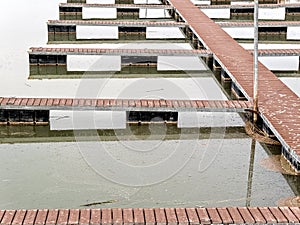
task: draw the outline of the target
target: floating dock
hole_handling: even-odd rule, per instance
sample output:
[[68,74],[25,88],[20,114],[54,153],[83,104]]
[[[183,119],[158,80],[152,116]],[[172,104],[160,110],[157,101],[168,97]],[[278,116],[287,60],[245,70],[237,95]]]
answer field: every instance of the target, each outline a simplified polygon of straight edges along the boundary
[[[259,28],[268,27],[274,27],[272,28],[279,27],[286,27],[284,28],[291,27],[299,27],[300,25],[300,21],[260,21],[259,24]],[[218,24],[222,27],[252,27],[252,29],[254,25],[253,22],[247,21],[229,21],[227,22],[215,22]]]
[[297,224],[300,220],[300,209],[297,207],[232,207],[227,208],[222,208],[147,208],[123,208],[83,209],[55,209],[49,210],[45,209],[41,210],[4,210],[0,211],[0,225],[30,225],[34,224],[39,225],[76,225],[80,224],[85,225],[153,225],[157,224],[162,225],[186,225],[209,224]]
[[130,56],[196,56],[200,56],[204,57],[212,55],[211,51],[205,50],[199,50],[191,49],[193,50],[179,49],[122,49],[118,48],[114,49],[96,48],[44,48],[30,48],[29,52],[29,56],[36,55],[93,55],[107,55]]
[[[198,7],[210,17],[215,19],[236,20],[246,20],[253,21],[254,10],[254,6],[253,2],[249,2],[249,5],[241,2],[239,4],[227,5],[202,5]],[[296,21],[300,19],[300,4],[259,4],[259,20],[272,20],[274,21],[279,20],[292,21]],[[213,12],[219,12],[218,14]]]
[[[61,3],[59,6],[59,15],[60,19],[65,20],[76,19],[78,20],[94,18],[93,19],[107,18],[101,14],[103,9],[107,9],[111,11],[115,16],[109,19],[139,19],[140,17],[144,18],[149,16],[148,11],[151,10],[163,10],[163,18],[168,18],[168,12],[173,10],[172,6],[167,5],[157,4],[94,4],[76,3],[70,4],[72,3]],[[155,16],[151,18],[156,18]]]
[[244,101],[218,100],[181,100],[147,99],[74,99],[44,98],[0,98],[0,124],[48,124],[50,120],[49,121],[50,110],[88,111],[123,111],[128,112],[128,121],[135,121],[148,122],[155,117],[159,117],[168,122],[177,122],[178,118],[178,112],[245,112],[253,110],[251,102]]
[[134,99],[86,99],[42,98],[0,98],[0,109],[8,109],[45,110],[89,110],[112,111],[114,110],[119,111],[168,111],[197,112],[195,111],[204,112],[245,112],[245,110],[252,108],[252,103],[247,101],[221,100],[176,100],[154,99],[144,99],[140,100]]
[[103,8],[130,9],[173,9],[173,7],[169,5],[157,4],[95,4],[77,3],[61,3],[60,2],[59,7],[76,7],[80,8],[84,7],[99,8]]
[[49,26],[71,26],[81,25],[102,26],[108,26],[129,27],[179,27],[183,28],[187,26],[187,23],[182,22],[166,21],[132,21],[112,20],[49,20],[48,23]]

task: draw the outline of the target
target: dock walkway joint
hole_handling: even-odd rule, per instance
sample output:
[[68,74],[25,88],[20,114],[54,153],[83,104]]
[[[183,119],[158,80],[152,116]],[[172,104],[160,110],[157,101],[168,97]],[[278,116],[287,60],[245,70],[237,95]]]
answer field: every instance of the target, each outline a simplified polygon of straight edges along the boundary
[[129,225],[153,225],[157,224],[164,225],[170,224],[174,225],[205,224],[281,224],[292,224],[299,223],[300,217],[300,209],[297,207],[232,207],[228,208],[143,208],[125,208],[81,209],[49,209],[35,210],[0,210],[0,225],[22,225],[37,224],[41,225],[45,224],[50,225],[77,225],[81,224],[88,225],[114,225],[118,224]]
[[[204,46],[204,47],[213,52],[214,58],[228,75],[237,87],[241,90],[245,97],[250,101],[253,97],[253,73],[254,75],[253,63],[254,59],[251,53],[242,47],[217,24],[207,16],[196,6],[190,0],[167,0],[169,4],[173,6],[184,22],[187,22],[192,30],[197,36]],[[289,161],[297,171],[300,171],[300,98],[292,91],[269,70],[263,64],[259,63],[258,69],[259,73],[259,83],[258,88],[259,106],[260,114],[267,125],[277,137],[290,156]]]
[[113,110],[136,111],[201,111],[216,112],[220,111],[237,112],[243,112],[248,109],[252,109],[252,103],[247,101],[214,100],[176,100],[154,99],[71,99],[49,98],[0,98],[0,109],[31,110],[103,110]]

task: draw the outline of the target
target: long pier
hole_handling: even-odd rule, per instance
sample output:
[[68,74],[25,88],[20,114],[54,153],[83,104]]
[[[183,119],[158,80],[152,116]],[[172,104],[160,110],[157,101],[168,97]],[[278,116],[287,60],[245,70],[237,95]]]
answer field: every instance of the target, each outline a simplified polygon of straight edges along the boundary
[[[97,4],[75,3],[61,3],[59,6],[59,11],[60,19],[68,20],[69,19],[85,19],[90,18],[89,11],[108,9],[114,11],[116,14],[116,18],[127,19],[140,19],[140,13],[143,13],[143,11],[152,10],[163,10],[165,19],[169,17],[167,13],[168,11],[172,11],[173,9],[170,5],[156,4]],[[94,12],[92,18],[102,18],[100,13],[95,17]]]
[[53,98],[0,98],[0,108],[5,110],[12,109],[16,110],[20,109],[27,110],[90,110],[113,111],[111,110],[120,111],[173,111],[180,112],[178,111],[190,112],[194,111],[207,112],[245,112],[245,110],[252,108],[252,103],[247,101],[215,100],[175,100],[153,99],[75,99]]
[[[281,43],[284,41],[288,41],[299,42],[300,38],[297,34],[300,30],[300,21],[260,21],[258,28],[258,36],[260,42],[267,41],[267,44],[274,41],[278,41],[276,42]],[[235,39],[253,39],[254,37],[253,28],[254,24],[250,21],[223,21],[221,22],[215,22],[219,25]]]
[[[300,21],[260,21],[259,23],[259,27],[299,27],[300,25]],[[226,22],[215,22],[222,27],[252,27],[254,26],[253,22],[249,21],[230,21]]]
[[[222,5],[203,5],[199,6],[200,9],[212,18],[217,19],[240,20],[244,20],[253,21],[254,10],[254,6],[253,1],[248,4],[244,3],[228,5],[220,4]],[[259,15],[259,20],[272,20],[274,21],[279,20],[294,21],[298,21],[300,17],[300,4],[290,4],[259,4],[259,9],[261,13]],[[215,11],[219,11],[219,14],[213,12]]]
[[[179,49],[122,49],[118,48],[114,49],[96,48],[30,48],[29,53],[32,55],[108,55],[131,56],[138,56],[136,55],[143,56],[189,56],[210,57],[213,55],[213,51],[201,49],[195,50],[196,49],[191,50]],[[300,49],[258,49],[258,56],[300,56]],[[248,51],[252,53],[254,51],[250,50]]]
[[[300,56],[300,49],[259,49],[258,51],[258,55],[261,56]],[[251,52],[252,53],[253,53],[252,49]]]
[[129,27],[179,27],[183,28],[187,26],[187,23],[182,22],[166,21],[132,21],[112,20],[49,20],[48,23],[49,26],[69,26],[74,25],[72,26],[81,25],[102,26],[110,26]]
[[84,7],[99,8],[109,8],[126,9],[173,9],[173,7],[169,5],[157,4],[95,4],[77,3],[61,3],[60,2],[59,7],[80,7],[80,8]]
[[158,117],[162,118],[161,122],[176,123],[178,122],[178,112],[235,112],[242,113],[252,111],[252,103],[247,101],[213,100],[176,100],[154,99],[75,99],[53,98],[0,98],[0,124],[4,125],[25,124],[31,124],[46,125],[50,122],[50,111],[53,110],[78,111],[122,111],[128,113],[127,118],[128,122],[149,123],[153,118]]
[[[207,8],[212,9],[223,8],[238,9],[242,9],[249,8],[254,10],[254,4],[255,3],[251,2],[248,4],[240,4],[222,5],[199,5],[195,4],[200,8]],[[292,8],[300,8],[300,4],[298,3],[281,3],[277,4],[259,4],[259,8],[271,8],[275,9],[279,8],[283,8],[287,9]]]
[[37,210],[0,210],[0,225],[30,225],[34,224],[45,225],[43,224],[52,225],[79,225],[77,224],[87,225],[153,225],[157,224],[162,225],[185,225],[208,224],[292,224],[299,223],[300,219],[300,209],[296,207],[231,207],[225,208],[136,208],[123,208],[82,209],[53,209],[49,210],[45,209]]
[[30,48],[29,53],[31,55],[88,55],[104,55],[139,56],[201,56],[203,57],[212,55],[211,51],[203,50],[198,50],[192,49],[194,50],[180,49],[122,49],[118,48],[114,49],[96,48],[45,48],[39,47],[41,48]]
[[[253,98],[253,57],[248,51],[243,48],[234,40],[218,25],[201,11],[191,2],[187,0],[167,0],[168,3],[176,8],[177,17],[189,24],[190,28],[205,48],[213,52],[214,60],[218,66],[222,68],[223,74],[226,74],[249,101]],[[300,169],[300,98],[292,91],[269,70],[259,62],[259,91],[258,95],[259,99],[259,113],[265,122],[276,136],[283,146],[283,152],[287,159],[298,172]]]

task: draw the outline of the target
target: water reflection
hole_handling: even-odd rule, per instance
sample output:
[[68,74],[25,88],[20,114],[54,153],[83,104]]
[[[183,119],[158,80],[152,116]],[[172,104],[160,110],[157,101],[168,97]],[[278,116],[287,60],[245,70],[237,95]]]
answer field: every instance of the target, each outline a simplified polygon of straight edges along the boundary
[[249,165],[248,178],[247,189],[246,206],[246,207],[250,207],[251,203],[252,184],[253,182],[253,173],[254,167],[255,153],[256,141],[253,139],[252,138],[251,149]]
[[[109,203],[101,205],[97,205],[93,207],[177,207],[214,206],[241,206],[248,205],[263,206],[274,205],[280,199],[284,199],[299,194],[299,177],[286,175],[267,169],[261,165],[261,161],[273,154],[280,154],[280,147],[274,147],[257,143],[246,135],[243,127],[213,128],[177,128],[176,125],[156,124],[141,125],[133,124],[121,130],[74,131],[51,131],[48,126],[0,126],[0,139],[2,143],[0,147],[0,169],[7,172],[0,174],[1,208],[77,208],[85,204],[104,201]],[[174,170],[175,173],[155,184],[143,186],[132,186],[136,181],[126,171],[115,173],[119,167],[114,168],[115,163],[120,162],[130,165],[137,172],[150,165],[155,165],[159,162],[165,162],[176,150],[180,154],[166,165],[179,166],[179,170]],[[166,173],[158,173],[159,169],[154,169],[149,172],[139,173],[139,179],[157,179]],[[86,152],[93,154],[99,168],[95,168],[92,162],[87,163]],[[103,153],[109,153],[114,161],[104,160]],[[116,181],[121,178],[129,183],[125,186]],[[185,157],[188,162],[181,166]]]
[[[222,127],[218,127],[210,128],[212,127],[190,128],[178,128],[176,124],[146,124],[142,125],[134,124],[127,124],[126,128],[117,130],[118,129],[92,130],[50,130],[50,126],[0,126],[0,143],[28,143],[51,142],[71,142],[75,141],[74,133],[76,133],[76,137],[81,139],[83,141],[91,141],[95,140],[95,136],[99,141],[136,140],[165,140],[192,139],[196,137],[200,139],[207,139],[212,138],[212,130],[215,135],[224,135],[223,138],[248,138],[243,126],[229,127],[226,128]],[[160,134],[163,130],[164,138],[162,139]]]

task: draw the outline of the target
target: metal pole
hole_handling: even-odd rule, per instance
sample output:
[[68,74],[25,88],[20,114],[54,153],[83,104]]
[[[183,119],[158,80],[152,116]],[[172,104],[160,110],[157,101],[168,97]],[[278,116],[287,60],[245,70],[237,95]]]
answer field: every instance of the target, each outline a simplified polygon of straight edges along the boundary
[[256,123],[257,121],[258,103],[258,4],[259,6],[258,0],[254,0],[254,74],[253,93],[253,108],[254,112],[253,117],[253,122]]

